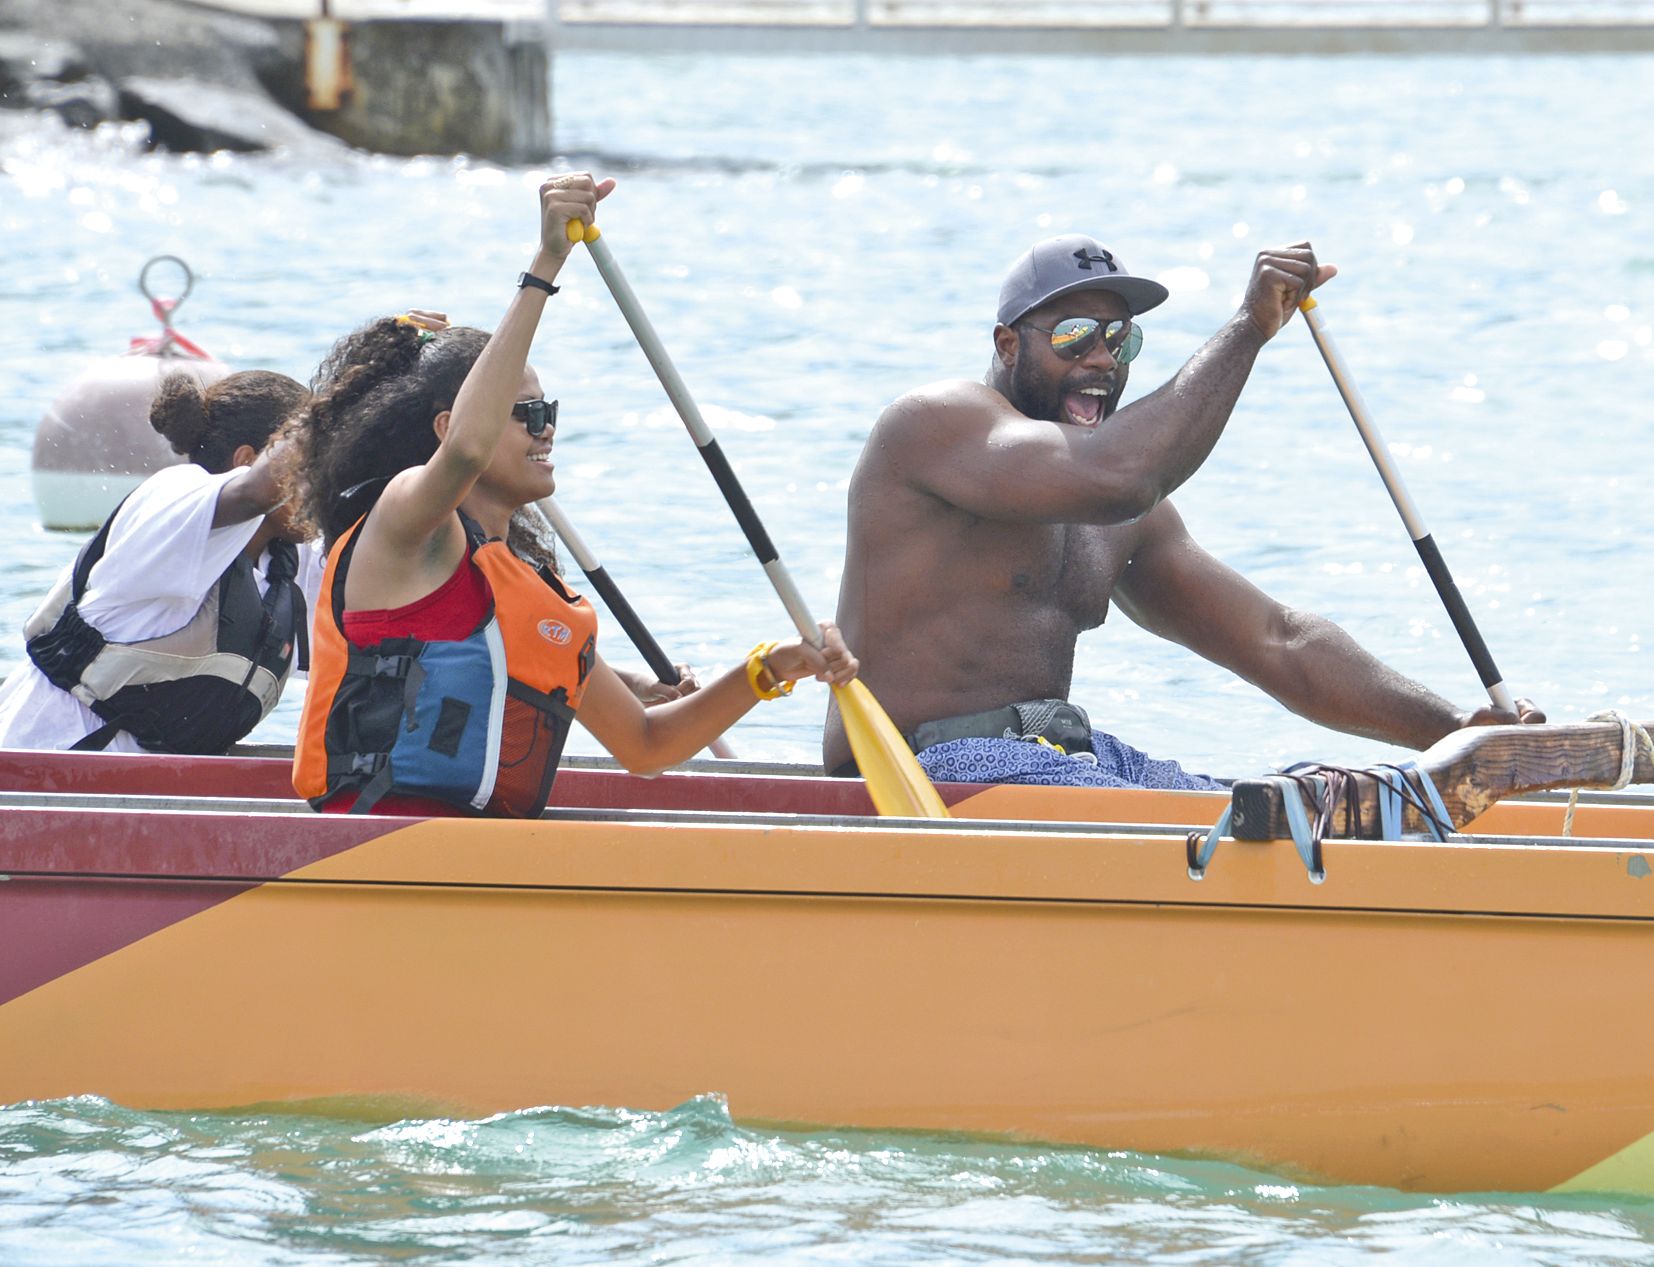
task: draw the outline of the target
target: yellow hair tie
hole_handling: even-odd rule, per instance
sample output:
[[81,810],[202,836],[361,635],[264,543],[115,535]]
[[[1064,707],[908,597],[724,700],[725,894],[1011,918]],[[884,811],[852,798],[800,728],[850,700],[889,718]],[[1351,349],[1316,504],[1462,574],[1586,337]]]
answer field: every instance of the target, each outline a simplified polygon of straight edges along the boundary
[[[755,645],[746,659],[746,675],[756,697],[761,700],[769,700],[791,694],[794,683],[779,681],[768,661],[768,656],[779,644],[776,640]],[[761,678],[767,678],[770,684],[767,688],[761,684]]]
[[437,337],[435,332],[429,329],[419,320],[405,313],[397,315],[394,319],[395,325],[411,327],[418,331],[418,345],[422,347]]

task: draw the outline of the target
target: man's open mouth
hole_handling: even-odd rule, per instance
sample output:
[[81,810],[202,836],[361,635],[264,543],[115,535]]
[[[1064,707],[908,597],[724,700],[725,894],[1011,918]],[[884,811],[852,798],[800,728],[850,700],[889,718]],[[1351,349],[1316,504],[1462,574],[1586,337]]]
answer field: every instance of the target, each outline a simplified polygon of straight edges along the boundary
[[1063,421],[1082,427],[1095,427],[1103,420],[1108,399],[1112,393],[1112,388],[1086,388],[1064,393],[1062,399]]

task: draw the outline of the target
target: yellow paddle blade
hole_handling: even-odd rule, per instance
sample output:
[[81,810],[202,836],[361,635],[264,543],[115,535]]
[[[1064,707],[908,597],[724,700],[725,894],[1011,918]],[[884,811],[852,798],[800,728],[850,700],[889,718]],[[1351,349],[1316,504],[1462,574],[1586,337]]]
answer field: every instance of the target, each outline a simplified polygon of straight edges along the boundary
[[833,688],[853,754],[878,813],[883,816],[951,818],[938,793],[903,738],[870,691],[857,679],[845,686]]

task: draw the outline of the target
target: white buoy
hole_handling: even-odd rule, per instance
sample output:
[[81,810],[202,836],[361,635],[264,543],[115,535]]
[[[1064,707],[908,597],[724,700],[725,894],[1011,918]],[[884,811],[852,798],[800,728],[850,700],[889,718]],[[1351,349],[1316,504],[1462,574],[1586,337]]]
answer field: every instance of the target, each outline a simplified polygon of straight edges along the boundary
[[[170,318],[193,288],[193,276],[181,259],[162,255],[146,263],[138,282],[162,328],[161,336],[135,337],[127,354],[97,359],[50,404],[37,429],[32,458],[33,489],[42,524],[49,529],[90,529],[99,526],[121,499],[157,470],[184,461],[149,424],[149,408],[164,376],[178,371],[189,373],[206,386],[226,376],[231,370],[175,330]],[[152,294],[147,281],[151,268],[164,261],[176,264],[184,272],[184,290],[176,299],[160,299]]]

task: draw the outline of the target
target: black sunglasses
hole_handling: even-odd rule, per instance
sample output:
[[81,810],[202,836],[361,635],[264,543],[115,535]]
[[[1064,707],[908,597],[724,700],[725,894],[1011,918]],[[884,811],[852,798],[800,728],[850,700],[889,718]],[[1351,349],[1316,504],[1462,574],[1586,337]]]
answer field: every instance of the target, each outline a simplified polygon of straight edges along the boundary
[[1142,329],[1129,319],[1101,322],[1087,316],[1061,320],[1049,329],[1028,323],[1030,328],[1048,334],[1053,352],[1063,359],[1078,360],[1088,354],[1100,338],[1114,360],[1121,365],[1131,362],[1140,352],[1143,340]]
[[512,407],[512,417],[524,424],[530,438],[538,438],[549,431],[555,434],[559,402],[555,400],[532,399],[516,402]]

